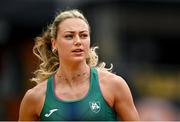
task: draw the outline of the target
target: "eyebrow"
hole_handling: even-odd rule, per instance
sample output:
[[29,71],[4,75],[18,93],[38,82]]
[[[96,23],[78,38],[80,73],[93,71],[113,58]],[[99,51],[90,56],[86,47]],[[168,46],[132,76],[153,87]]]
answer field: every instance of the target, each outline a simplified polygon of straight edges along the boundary
[[[75,33],[77,31],[64,31],[64,33]],[[82,30],[84,31],[79,31],[79,33],[89,32],[86,30]]]

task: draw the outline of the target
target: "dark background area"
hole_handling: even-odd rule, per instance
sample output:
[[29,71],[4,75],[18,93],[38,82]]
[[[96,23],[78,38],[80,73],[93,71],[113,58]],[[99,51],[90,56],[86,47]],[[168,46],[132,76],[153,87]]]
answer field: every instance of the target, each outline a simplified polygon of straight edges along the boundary
[[111,62],[114,65],[113,72],[123,77],[127,82],[132,92],[136,106],[141,116],[142,120],[180,120],[180,94],[180,58],[179,54],[180,50],[180,0],[85,0],[30,0],[1,0],[0,3],[0,120],[17,120],[20,103],[26,91],[36,85],[29,80],[33,75],[33,71],[37,68],[38,62],[37,58],[33,55],[32,50],[34,43],[34,38],[40,34],[52,21],[57,11],[73,8],[76,8],[81,10],[87,18],[91,26],[92,31],[91,38],[91,42],[92,46],[99,46],[98,52],[100,60],[106,62],[109,67]]

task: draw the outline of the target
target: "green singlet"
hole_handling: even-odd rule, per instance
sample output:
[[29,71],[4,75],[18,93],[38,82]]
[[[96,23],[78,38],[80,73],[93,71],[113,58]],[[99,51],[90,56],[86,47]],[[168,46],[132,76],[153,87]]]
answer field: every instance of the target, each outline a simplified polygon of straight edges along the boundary
[[108,104],[103,97],[100,88],[99,83],[97,70],[95,68],[91,67],[90,76],[90,85],[89,90],[86,96],[81,99],[69,101],[65,101],[60,99],[55,96],[54,89],[54,76],[50,76],[48,80],[47,85],[46,96],[43,108],[40,115],[40,120],[48,121],[52,120],[50,121],[83,121],[81,120],[88,121],[94,121],[92,120],[99,121],[115,121],[117,120],[117,116],[115,112]]

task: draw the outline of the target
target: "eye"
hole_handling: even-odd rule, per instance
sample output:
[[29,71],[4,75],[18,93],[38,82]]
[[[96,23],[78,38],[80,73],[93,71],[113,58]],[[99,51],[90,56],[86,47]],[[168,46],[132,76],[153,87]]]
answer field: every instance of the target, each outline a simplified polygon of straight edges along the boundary
[[67,40],[73,39],[73,35],[72,34],[69,34],[64,36]]
[[88,34],[80,34],[80,38],[84,39],[88,37]]

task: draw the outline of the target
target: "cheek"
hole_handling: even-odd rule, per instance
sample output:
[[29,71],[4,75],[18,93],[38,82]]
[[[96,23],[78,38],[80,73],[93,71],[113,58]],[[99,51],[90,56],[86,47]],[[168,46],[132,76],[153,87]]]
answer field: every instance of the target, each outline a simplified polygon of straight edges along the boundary
[[86,40],[84,46],[87,50],[90,48],[90,41],[88,40]]
[[86,42],[87,47],[90,47],[90,40],[89,38]]
[[58,45],[59,54],[60,56],[67,55],[67,54],[71,48],[70,45],[70,44],[62,42],[59,42]]
[[89,55],[90,45],[90,41],[86,41],[86,44],[84,46],[86,55],[88,56]]

